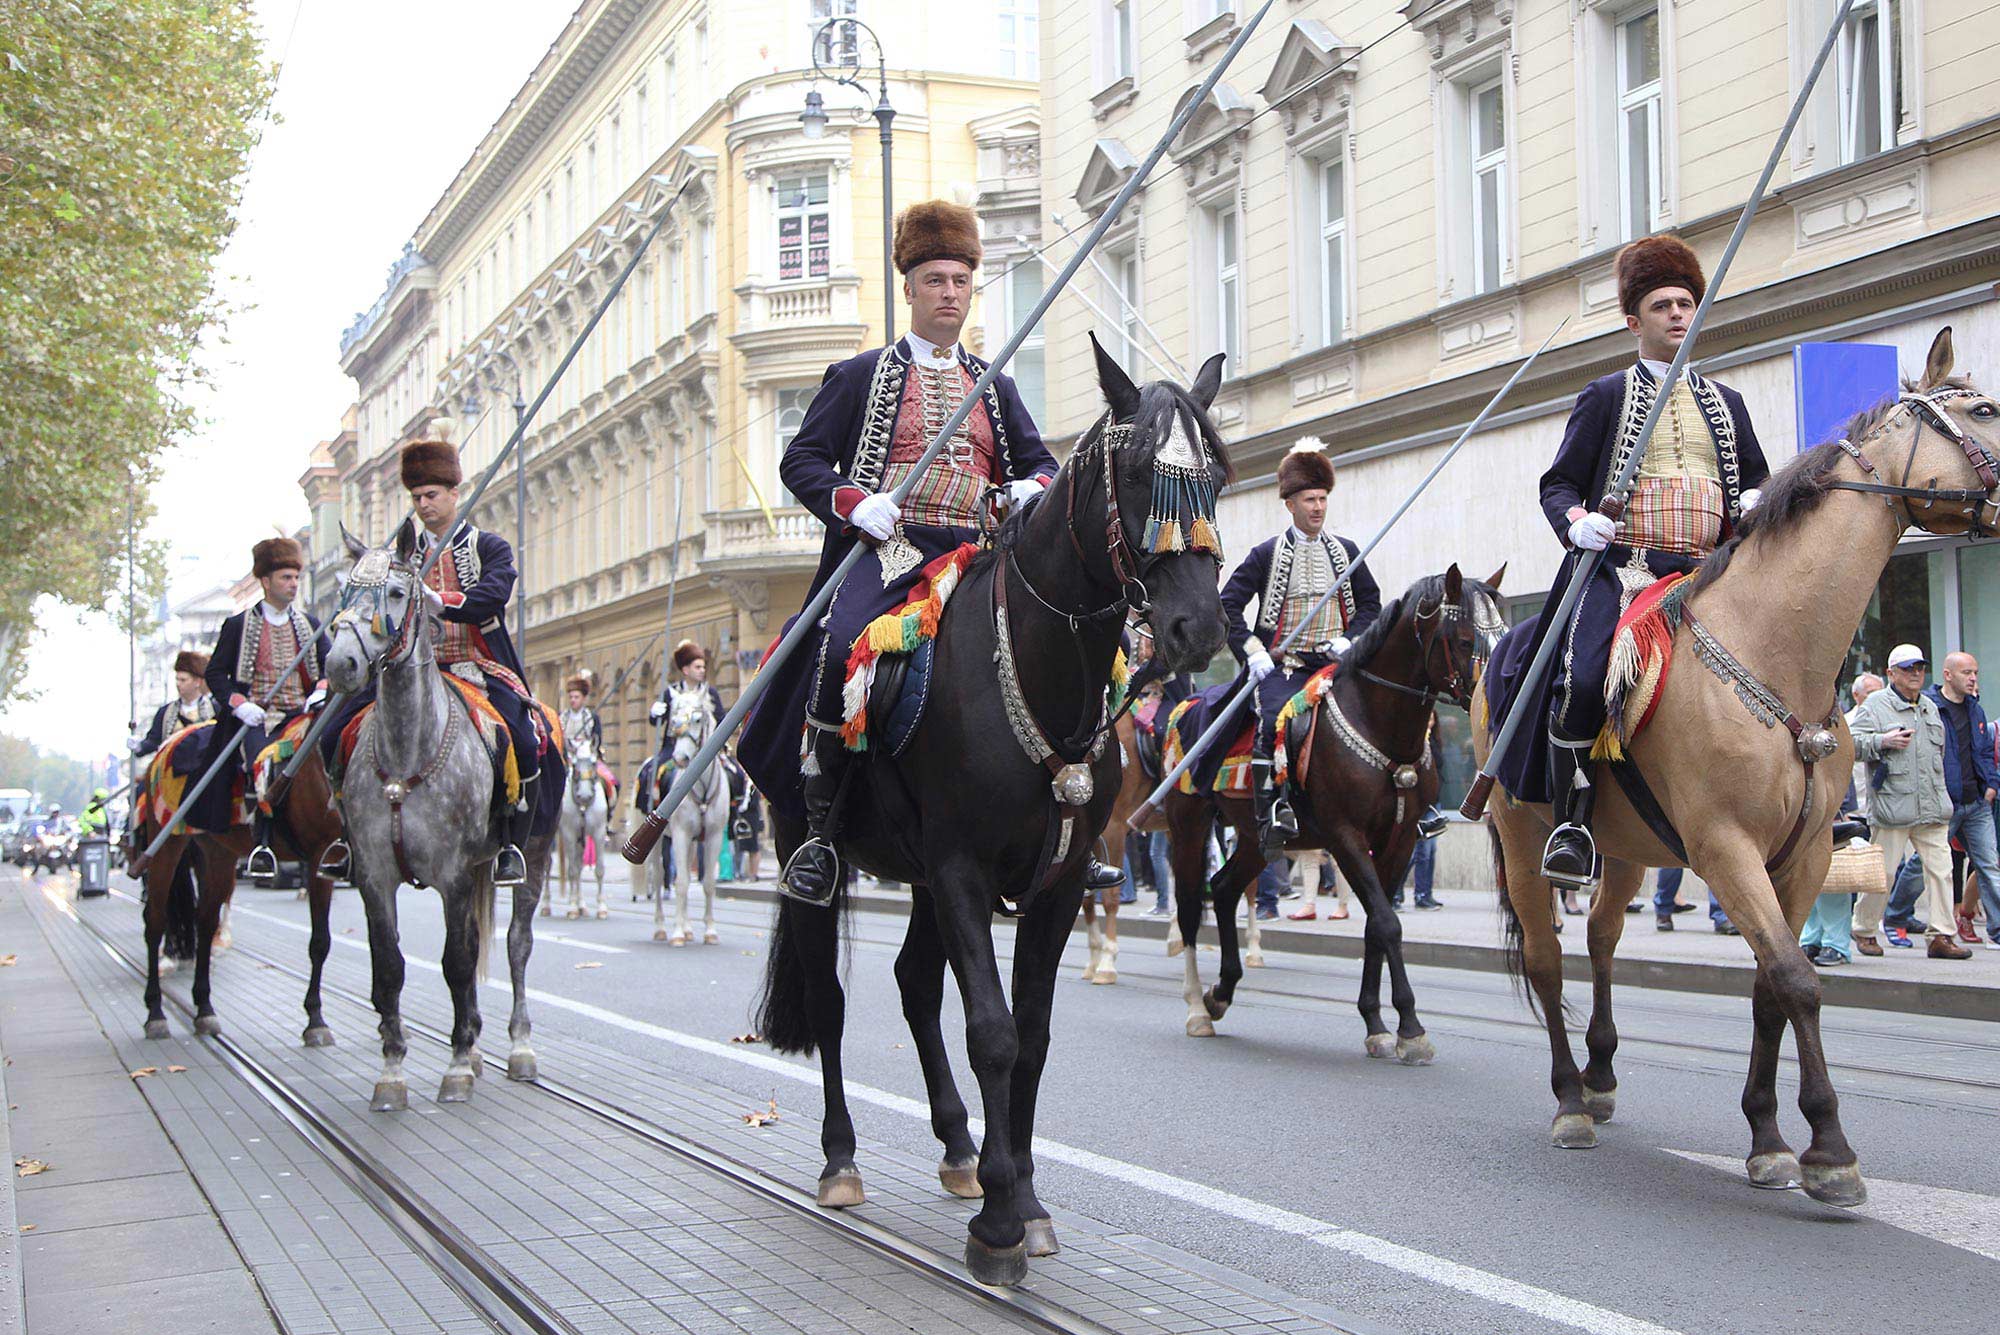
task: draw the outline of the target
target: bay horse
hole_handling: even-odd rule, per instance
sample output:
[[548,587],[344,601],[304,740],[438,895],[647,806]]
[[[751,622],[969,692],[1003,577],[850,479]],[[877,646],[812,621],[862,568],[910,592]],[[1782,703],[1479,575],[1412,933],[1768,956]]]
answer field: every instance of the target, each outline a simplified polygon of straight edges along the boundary
[[[1497,573],[1487,582],[1465,579],[1455,563],[1440,575],[1423,576],[1386,607],[1340,656],[1329,687],[1311,710],[1307,749],[1291,758],[1296,790],[1303,775],[1298,834],[1288,847],[1327,852],[1366,912],[1363,964],[1358,1000],[1367,1056],[1423,1065],[1434,1059],[1435,1048],[1419,1019],[1403,958],[1401,921],[1389,897],[1406,872],[1417,842],[1419,817],[1436,801],[1440,783],[1431,741],[1437,700],[1468,704],[1479,650],[1478,624],[1497,616]],[[1190,1037],[1209,1037],[1230,1006],[1243,971],[1236,938],[1237,901],[1266,865],[1251,804],[1244,796],[1182,792],[1177,786],[1162,805],[1168,825],[1184,974],[1185,1030]],[[1203,991],[1196,947],[1205,902],[1213,906],[1221,952],[1217,983]],[[1235,849],[1212,879],[1207,874],[1208,833],[1218,819],[1235,832]],[[1380,985],[1385,964],[1398,1023],[1392,1036],[1382,1018]]]
[[568,895],[567,919],[577,919],[587,916],[583,904],[583,872],[587,841],[594,841],[594,867],[597,890],[596,919],[609,918],[604,889],[608,851],[606,844],[609,821],[610,799],[600,773],[597,752],[587,736],[567,741],[565,791],[559,815],[557,838],[562,881]]
[[300,1040],[307,1047],[333,1046],[335,1036],[323,1017],[321,1005],[321,978],[331,944],[330,910],[335,880],[320,870],[327,848],[343,838],[344,826],[318,746],[314,747],[289,781],[279,780],[271,784],[269,801],[272,811],[274,836],[288,844],[299,859],[305,885],[301,892],[308,900],[310,927],[308,947],[310,973],[304,1000],[307,1023]]
[[[1175,476],[1156,457],[1187,461],[1179,479],[1219,489],[1232,475],[1207,409],[1220,385],[1222,356],[1211,358],[1188,389],[1161,382],[1138,388],[1093,339],[1099,379],[1110,408],[1085,434],[1044,495],[1004,521],[996,545],[969,564],[938,621],[928,709],[899,758],[872,746],[857,762],[840,851],[847,864],[914,887],[909,930],[895,969],[932,1102],[933,1125],[947,1149],[939,1176],[954,1194],[984,1196],[967,1232],[966,1263],[979,1282],[1010,1286],[1026,1278],[1027,1256],[1057,1249],[1049,1213],[1035,1195],[1032,1140],[1057,970],[1083,894],[1084,855],[1102,829],[1118,785],[1120,759],[1103,743],[1113,665],[1128,607],[1148,615],[1160,653],[1175,667],[1198,668],[1222,645],[1225,631],[1217,586],[1219,552],[1205,549],[1145,550],[1156,485]],[[825,1096],[818,1202],[849,1207],[864,1200],[840,1062],[845,1000],[838,968],[845,888],[824,908],[782,899],[771,940],[758,1028],[778,1051],[820,1054]],[[980,1087],[986,1134],[972,1182],[965,1108],[953,1087],[939,1023],[945,964],[950,963],[964,1001],[970,1059]],[[1011,1013],[996,959],[991,924],[996,909],[1018,916]],[[805,835],[798,815],[773,804],[778,851],[787,857]],[[1077,819],[1062,825],[1050,773],[1059,767]],[[1070,738],[1062,753],[1046,741],[1051,726]],[[1030,738],[1039,738],[1052,759],[1030,758]]]
[[[339,803],[352,850],[353,877],[366,910],[373,977],[372,997],[381,1019],[384,1065],[371,1097],[371,1111],[407,1109],[403,1061],[408,1048],[399,1005],[405,970],[397,928],[397,887],[404,882],[438,889],[446,925],[441,967],[453,999],[452,1056],[438,1094],[439,1102],[467,1102],[482,1065],[476,1046],[481,1027],[477,988],[485,967],[494,911],[493,871],[501,836],[491,812],[495,782],[494,760],[433,654],[434,621],[417,582],[420,562],[414,525],[405,519],[390,547],[370,548],[342,531],[353,565],[346,577],[324,670],[333,689],[353,695],[374,681],[378,696],[359,733]],[[543,837],[527,850],[530,877],[514,891],[508,943],[513,996],[508,1077],[525,1081],[535,1076],[525,974],[532,947],[532,919],[541,888],[534,864],[546,865],[550,842]]]
[[[1677,850],[1635,806],[1624,778],[1603,784],[1592,827],[1605,866],[1587,921],[1593,1007],[1585,1036],[1589,1062],[1579,1074],[1567,1036],[1550,884],[1539,872],[1550,811],[1499,792],[1489,814],[1512,964],[1547,1026],[1556,1109],[1550,1136],[1558,1148],[1591,1148],[1615,1110],[1617,1034],[1611,1011],[1612,961],[1630,903],[1649,866],[1688,866],[1708,884],[1756,956],[1750,1059],[1742,1105],[1751,1133],[1745,1171],[1754,1187],[1799,1187],[1821,1202],[1855,1207],[1867,1197],[1857,1158],[1842,1129],[1819,1029],[1821,983],[1799,946],[1799,932],[1827,876],[1832,853],[1831,826],[1847,788],[1854,747],[1837,700],[1837,681],[1883,570],[1903,533],[1914,526],[1935,534],[1992,533],[2000,512],[2000,403],[1952,372],[1951,330],[1936,336],[1921,377],[1902,394],[1852,419],[1839,439],[1805,450],[1765,484],[1763,499],[1685,585],[1687,617],[1673,634],[1673,659],[1647,726],[1624,747]],[[1776,1071],[1786,1025],[1796,1036],[1800,1108],[1812,1128],[1809,1148],[1796,1156],[1778,1129]],[[1482,765],[1492,748],[1487,726],[1473,727],[1474,750]],[[1487,712],[1484,676],[1475,695],[1475,722]]]

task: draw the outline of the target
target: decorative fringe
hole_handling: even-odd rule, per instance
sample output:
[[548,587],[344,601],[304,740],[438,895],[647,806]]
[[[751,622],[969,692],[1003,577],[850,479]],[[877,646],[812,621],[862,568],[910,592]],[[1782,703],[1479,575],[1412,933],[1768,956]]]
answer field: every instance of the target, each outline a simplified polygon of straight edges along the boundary
[[1220,554],[1222,549],[1216,528],[1216,499],[1212,478],[1205,467],[1189,467],[1155,459],[1151,507],[1144,545],[1152,554],[1188,551],[1210,551]]
[[1273,781],[1281,784],[1289,779],[1288,727],[1295,718],[1312,712],[1329,691],[1339,664],[1337,660],[1312,674],[1301,689],[1290,698],[1281,709],[1277,719],[1273,756]]
[[1111,682],[1107,699],[1108,717],[1113,718],[1123,709],[1127,694],[1130,675],[1129,664],[1122,644],[1116,651],[1111,672]]
[[856,638],[846,663],[842,692],[843,722],[840,733],[845,748],[861,753],[867,749],[867,703],[875,677],[876,660],[884,653],[908,654],[936,636],[943,609],[979,548],[974,544],[964,544],[928,563],[905,604],[872,620]]
[[1605,686],[1606,721],[1590,751],[1592,760],[1619,761],[1627,759],[1627,748],[1648,723],[1659,698],[1670,666],[1674,638],[1682,622],[1686,574],[1677,574],[1659,579],[1642,592],[1620,618],[1614,634]]

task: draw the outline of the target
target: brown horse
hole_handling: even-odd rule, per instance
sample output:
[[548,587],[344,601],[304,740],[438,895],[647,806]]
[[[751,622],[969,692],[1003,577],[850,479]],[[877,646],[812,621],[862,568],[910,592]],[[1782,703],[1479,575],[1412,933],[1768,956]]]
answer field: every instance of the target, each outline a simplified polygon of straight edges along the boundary
[[316,745],[289,781],[274,783],[271,798],[276,838],[298,855],[305,883],[301,894],[309,899],[310,925],[309,947],[310,975],[304,1001],[308,1021],[301,1040],[308,1047],[332,1046],[334,1037],[321,1012],[321,976],[331,943],[329,918],[334,879],[319,870],[328,848],[343,837],[343,824],[319,750]]
[[[1416,845],[1418,819],[1436,799],[1440,785],[1430,741],[1436,699],[1467,703],[1481,647],[1476,628],[1489,617],[1499,574],[1486,584],[1464,579],[1455,564],[1442,575],[1423,577],[1387,606],[1343,655],[1330,689],[1316,709],[1309,751],[1294,762],[1305,772],[1299,835],[1290,847],[1328,851],[1362,903],[1367,916],[1359,1010],[1366,1026],[1366,1053],[1417,1065],[1432,1060],[1435,1048],[1418,1019],[1402,956],[1400,923],[1388,894],[1404,877]],[[1266,865],[1250,803],[1241,797],[1183,793],[1176,789],[1163,804],[1171,834],[1171,857],[1183,958],[1188,1036],[1208,1038],[1230,1005],[1241,973],[1235,922],[1237,898]],[[1217,816],[1236,832],[1236,849],[1206,888],[1213,903],[1222,956],[1217,985],[1203,992],[1195,946],[1202,918],[1208,835]],[[1399,1024],[1392,1038],[1381,1018],[1380,979],[1386,963]]]
[[[1551,1138],[1560,1148],[1594,1147],[1594,1123],[1611,1119],[1617,1087],[1612,1064],[1617,1038],[1610,1005],[1611,965],[1629,903],[1647,866],[1689,866],[1708,883],[1756,956],[1751,1056],[1742,1105],[1752,1133],[1747,1168],[1753,1186],[1800,1186],[1823,1203],[1857,1206],[1867,1195],[1855,1155],[1841,1128],[1819,1029],[1821,984],[1798,944],[1799,932],[1828,873],[1831,825],[1847,784],[1854,748],[1835,697],[1838,676],[1882,571],[1904,531],[1913,525],[1938,534],[1993,531],[2000,404],[1953,375],[1949,328],[1935,339],[1922,378],[1905,394],[1855,418],[1841,439],[1801,453],[1766,485],[1764,498],[1686,586],[1690,619],[1674,636],[1675,661],[1647,727],[1626,750],[1686,855],[1673,851],[1616,783],[1605,782],[1593,825],[1605,872],[1587,924],[1594,989],[1584,1071],[1575,1066],[1563,1019],[1561,965],[1549,882],[1539,874],[1549,810],[1501,796],[1490,813],[1511,948],[1548,1028],[1557,1108]],[[1796,1157],[1778,1130],[1776,1080],[1780,1042],[1789,1022],[1797,1040],[1801,1109],[1812,1128],[1812,1145]],[[1753,718],[1744,701],[1761,698],[1758,686],[1780,707]],[[1482,764],[1491,748],[1487,727],[1475,726],[1473,745]],[[1483,679],[1473,718],[1487,716]],[[1694,654],[1696,621],[1709,640]]]
[[[148,1039],[164,1039],[171,1035],[163,1008],[160,980],[161,941],[166,934],[173,881],[182,860],[192,845],[198,898],[196,912],[194,975],[191,991],[196,1011],[195,1033],[207,1036],[222,1032],[210,1000],[210,963],[218,926],[235,889],[237,860],[247,857],[255,843],[252,828],[247,822],[222,833],[196,832],[180,826],[148,862],[142,855],[162,827],[148,802],[146,814],[131,821],[127,834],[127,862],[145,882],[144,929],[148,958],[145,994],[148,1016],[144,1031]],[[147,789],[154,792],[168,753],[160,751],[149,768]]]

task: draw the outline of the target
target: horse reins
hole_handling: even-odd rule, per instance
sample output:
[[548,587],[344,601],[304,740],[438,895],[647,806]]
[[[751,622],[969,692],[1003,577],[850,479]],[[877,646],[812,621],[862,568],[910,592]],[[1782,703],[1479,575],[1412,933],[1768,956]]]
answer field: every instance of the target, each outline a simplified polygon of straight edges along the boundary
[[[1926,512],[1937,503],[1967,507],[1969,530],[1973,536],[1994,536],[1998,531],[1981,517],[1986,508],[1993,505],[1992,494],[2000,485],[2000,466],[1989,451],[1949,416],[1940,401],[1949,398],[1980,397],[1972,390],[1946,389],[1927,392],[1908,391],[1899,396],[1899,406],[1909,409],[1917,428],[1912,434],[1901,483],[1834,481],[1827,488],[1881,495],[1890,506],[1900,503],[1910,526],[1923,528],[1912,502],[1921,501]],[[1919,487],[1909,485],[1924,427],[1928,425],[1960,447],[1983,485],[1983,489]],[[1870,478],[1878,475],[1877,467],[1852,440],[1842,437],[1833,442]],[[1890,424],[1886,418],[1870,435],[1884,434]]]

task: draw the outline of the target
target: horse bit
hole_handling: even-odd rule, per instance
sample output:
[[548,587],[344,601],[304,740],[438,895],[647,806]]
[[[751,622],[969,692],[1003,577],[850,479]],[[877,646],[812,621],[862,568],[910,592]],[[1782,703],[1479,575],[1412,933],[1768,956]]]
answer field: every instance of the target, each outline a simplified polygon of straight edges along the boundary
[[[1882,495],[1892,509],[1900,499],[1905,516],[1914,527],[1927,528],[1917,517],[1911,501],[1922,501],[1925,512],[1938,502],[1967,508],[1969,531],[1974,536],[1994,536],[1997,530],[1981,517],[1986,508],[1994,505],[1992,494],[2000,485],[2000,466],[1983,443],[1970,436],[1945,410],[1941,401],[1954,398],[1983,397],[1973,390],[1946,388],[1927,392],[1907,391],[1899,395],[1898,405],[1909,408],[1919,427],[1912,435],[1901,484],[1838,481],[1828,484],[1830,488]],[[1920,487],[1908,486],[1924,425],[1931,427],[1960,447],[1985,489]],[[1855,443],[1842,436],[1834,442],[1870,478],[1877,474],[1876,466]],[[1888,426],[1886,419],[1871,434],[1882,434]]]

